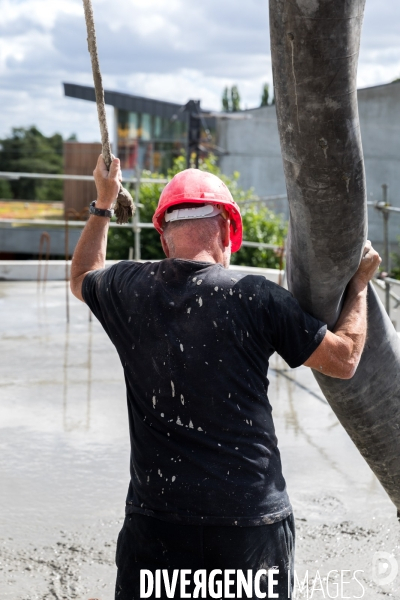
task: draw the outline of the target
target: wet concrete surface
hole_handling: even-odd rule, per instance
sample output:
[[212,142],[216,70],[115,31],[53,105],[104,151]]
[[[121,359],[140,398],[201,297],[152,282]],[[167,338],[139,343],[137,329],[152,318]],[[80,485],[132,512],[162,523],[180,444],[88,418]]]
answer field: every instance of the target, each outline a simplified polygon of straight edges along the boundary
[[[124,381],[117,353],[96,319],[90,321],[88,308],[70,296],[70,324],[66,323],[66,290],[64,282],[48,282],[45,290],[38,290],[34,282],[0,282],[0,597],[11,600],[90,598],[112,600],[116,570],[114,563],[115,543],[122,522],[129,475],[129,443]],[[300,579],[309,571],[309,582],[298,598],[327,598],[326,575],[331,570],[337,570],[330,580],[340,582],[340,571],[363,571],[357,575],[365,590],[354,580],[335,596],[331,585],[331,597],[400,597],[400,573],[391,584],[380,585],[371,580],[375,552],[387,552],[400,562],[400,531],[392,504],[328,406],[309,370],[305,368],[290,370],[280,358],[274,356],[270,368],[270,395],[285,475],[296,518],[297,534],[296,570]]]

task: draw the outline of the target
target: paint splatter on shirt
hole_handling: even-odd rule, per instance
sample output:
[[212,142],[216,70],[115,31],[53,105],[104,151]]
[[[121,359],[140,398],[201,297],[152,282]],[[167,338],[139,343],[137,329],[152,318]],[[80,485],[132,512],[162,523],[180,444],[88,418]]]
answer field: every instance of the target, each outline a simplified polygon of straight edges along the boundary
[[191,523],[255,525],[281,520],[292,512],[283,475],[268,395],[268,366],[270,357],[276,350],[292,368],[303,364],[320,344],[326,332],[326,326],[303,311],[290,293],[260,276],[235,273],[235,281],[222,265],[167,258],[159,263],[139,263],[123,261],[109,268],[88,273],[83,282],[83,297],[115,345],[124,369],[126,383],[131,446],[131,478],[125,511],[156,516],[164,520]]

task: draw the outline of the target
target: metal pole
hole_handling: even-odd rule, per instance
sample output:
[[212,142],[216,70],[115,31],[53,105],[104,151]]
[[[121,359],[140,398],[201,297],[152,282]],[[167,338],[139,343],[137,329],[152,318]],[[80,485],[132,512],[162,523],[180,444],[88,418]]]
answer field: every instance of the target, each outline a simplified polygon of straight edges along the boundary
[[[382,184],[382,196],[383,206],[382,210],[383,222],[383,231],[384,253],[384,268],[388,277],[390,274],[390,263],[389,240],[389,212],[387,209],[388,205],[387,198],[387,184]],[[385,281],[385,309],[389,317],[390,315],[390,284]]]
[[388,315],[390,318],[390,289],[391,287],[389,282],[385,281],[385,308]]
[[136,211],[134,215],[134,242],[135,250],[134,254],[135,260],[139,261],[141,258],[141,249],[140,236],[141,230],[139,226],[140,220],[140,210],[139,206],[140,190],[140,179],[141,173],[139,165],[137,165],[136,170],[135,195]]
[[388,186],[385,184],[382,185],[382,197],[384,206],[382,211],[383,217],[383,231],[384,253],[384,268],[389,275],[390,269],[389,244],[389,233],[388,229],[389,221],[389,211],[385,210],[388,206],[387,199],[387,190]]
[[66,320],[68,325],[70,320],[69,299],[69,267],[68,263],[69,259],[69,230],[68,223],[69,215],[67,210],[65,216],[65,271],[66,293]]
[[[38,266],[38,273],[37,278],[38,290],[40,289],[40,285],[42,282],[42,288],[44,291],[47,280],[48,270],[48,264],[50,253],[50,235],[46,232],[42,232],[40,239],[39,245]],[[46,243],[46,251],[44,271],[43,276],[42,280],[41,274],[41,270],[43,255],[43,248]]]
[[190,133],[191,121],[191,116],[189,110],[187,113],[187,130],[186,151],[186,167],[188,170],[191,166],[191,148],[190,137],[191,131]]

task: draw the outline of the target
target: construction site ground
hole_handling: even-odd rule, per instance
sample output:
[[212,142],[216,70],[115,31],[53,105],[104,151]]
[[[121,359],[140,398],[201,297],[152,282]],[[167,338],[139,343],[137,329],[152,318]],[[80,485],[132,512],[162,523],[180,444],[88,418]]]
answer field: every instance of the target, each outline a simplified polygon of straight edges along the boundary
[[[89,320],[89,309],[70,295],[70,323],[66,324],[66,283],[50,280],[43,289],[34,282],[0,282],[0,345],[1,367],[0,392],[0,597],[5,600],[96,599],[109,600],[113,599],[116,570],[114,559],[116,539],[122,523],[129,475],[129,442],[124,380],[117,353],[96,319]],[[399,597],[400,591],[400,573],[391,583],[384,585],[373,580],[373,568],[384,579],[385,567],[375,568],[384,551],[391,556],[389,570],[393,568],[393,561],[400,563],[400,528],[393,505],[341,426],[321,393],[309,369],[302,367],[292,371],[276,354],[269,365],[270,395],[286,480],[296,519],[296,577],[303,583],[308,570],[308,585],[297,591],[297,598],[367,598]]]

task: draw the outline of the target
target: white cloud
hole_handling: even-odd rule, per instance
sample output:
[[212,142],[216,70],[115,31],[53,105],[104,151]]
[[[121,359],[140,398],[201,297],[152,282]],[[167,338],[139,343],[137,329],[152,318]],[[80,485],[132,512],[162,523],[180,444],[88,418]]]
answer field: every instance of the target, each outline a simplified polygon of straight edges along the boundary
[[[272,80],[269,50],[268,0],[248,0],[245,4],[238,0],[204,0],[200,3],[179,0],[93,0],[101,64],[105,86],[111,89],[183,103],[190,98],[201,99],[203,107],[219,110],[223,86],[237,83],[242,97],[242,106],[252,107],[259,103],[262,84]],[[81,141],[99,139],[95,107],[91,103],[64,98],[61,83],[66,81],[92,85],[92,80],[81,0],[0,0],[0,94],[1,110],[0,135],[7,134],[12,126],[36,125],[47,134],[59,131],[66,135],[76,131]],[[359,64],[358,84],[363,87],[389,81],[400,76],[400,3],[396,0],[367,0]]]
[[75,15],[80,15],[82,11],[82,3],[78,0],[57,0],[57,2],[50,2],[47,0],[22,0],[18,1],[12,0],[1,0],[0,4],[2,17],[1,22],[4,29],[11,24],[25,23],[30,22],[33,24],[40,25],[44,28],[51,29],[59,13]]

